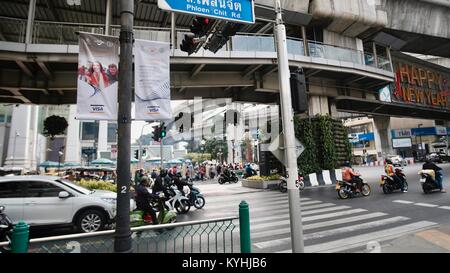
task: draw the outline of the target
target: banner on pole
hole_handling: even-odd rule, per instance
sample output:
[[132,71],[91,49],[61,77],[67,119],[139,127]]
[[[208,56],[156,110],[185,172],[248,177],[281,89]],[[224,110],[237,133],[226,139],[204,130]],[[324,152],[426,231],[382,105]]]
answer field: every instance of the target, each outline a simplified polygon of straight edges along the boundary
[[107,36],[88,33],[79,33],[79,53],[78,68],[77,91],[77,119],[102,120],[117,120],[117,103],[118,77],[119,49],[120,45],[118,37]]
[[147,121],[154,120],[167,120],[172,119],[172,114],[170,92],[170,44],[168,43],[135,39],[135,120],[143,120]]

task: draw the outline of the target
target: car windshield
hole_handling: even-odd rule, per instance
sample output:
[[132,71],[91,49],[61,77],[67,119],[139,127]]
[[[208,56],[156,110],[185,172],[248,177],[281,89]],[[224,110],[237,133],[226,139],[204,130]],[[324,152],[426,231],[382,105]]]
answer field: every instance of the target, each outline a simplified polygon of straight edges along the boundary
[[81,186],[76,184],[69,180],[61,178],[61,179],[56,180],[67,186],[80,193],[87,195],[91,194],[93,191],[90,190]]

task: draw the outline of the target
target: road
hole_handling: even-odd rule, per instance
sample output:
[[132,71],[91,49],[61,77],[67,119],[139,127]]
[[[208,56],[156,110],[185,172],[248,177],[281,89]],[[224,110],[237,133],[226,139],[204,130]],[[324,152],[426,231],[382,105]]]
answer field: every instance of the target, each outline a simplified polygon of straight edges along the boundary
[[[339,200],[333,186],[314,188],[308,188],[301,192],[302,201],[301,205],[305,240],[305,252],[355,252],[364,250],[369,242],[384,246],[392,240],[406,234],[441,226],[450,225],[450,193],[443,193],[423,194],[417,173],[421,165],[412,165],[404,168],[409,185],[408,193],[396,193],[385,195],[379,186],[379,180],[384,167],[356,167],[362,174],[364,179],[372,187],[372,194],[367,197],[357,197],[346,200]],[[291,252],[291,246],[289,216],[287,195],[276,191],[251,189],[242,187],[241,183],[220,185],[213,181],[195,182],[204,194],[206,201],[206,205],[201,211],[194,208],[187,214],[178,216],[179,222],[234,216],[238,214],[238,206],[241,200],[245,200],[250,204],[252,246],[253,252]],[[35,231],[32,237],[67,234],[71,230]],[[450,185],[450,164],[441,164],[444,171],[444,185]],[[235,240],[239,237],[238,228],[233,234]]]

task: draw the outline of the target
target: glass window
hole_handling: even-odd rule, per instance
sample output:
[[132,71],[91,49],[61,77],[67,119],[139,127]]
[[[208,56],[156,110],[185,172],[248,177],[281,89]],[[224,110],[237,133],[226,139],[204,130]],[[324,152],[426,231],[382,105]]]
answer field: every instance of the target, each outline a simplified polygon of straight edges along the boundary
[[107,140],[107,142],[111,142],[116,143],[117,141],[117,127],[118,127],[116,123],[108,123]]
[[22,185],[24,184],[20,182],[1,182],[0,185],[0,198],[20,198],[25,196]]
[[7,115],[6,123],[7,121],[7,123],[11,123],[12,116],[11,115]]
[[82,134],[81,139],[84,140],[95,140],[98,135],[99,125],[99,123],[93,122],[83,122],[82,125]]
[[5,121],[5,115],[1,114],[0,115],[0,123],[6,122]]
[[59,193],[59,192],[63,191],[63,189],[53,184],[48,182],[30,181],[28,184],[27,193],[26,197],[58,197]]

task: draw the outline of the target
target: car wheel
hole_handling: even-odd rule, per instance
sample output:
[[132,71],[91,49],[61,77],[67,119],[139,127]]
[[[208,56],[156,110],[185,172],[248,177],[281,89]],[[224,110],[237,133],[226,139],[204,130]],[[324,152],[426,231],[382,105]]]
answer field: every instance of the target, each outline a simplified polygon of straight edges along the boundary
[[98,210],[88,210],[80,214],[76,222],[76,226],[79,232],[87,233],[99,231],[103,229],[106,223],[106,219],[104,213]]

